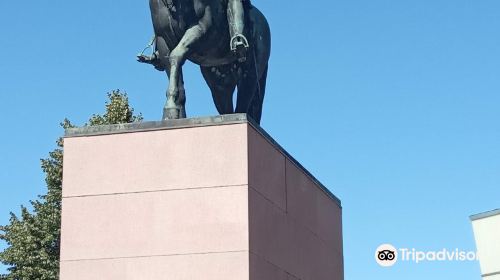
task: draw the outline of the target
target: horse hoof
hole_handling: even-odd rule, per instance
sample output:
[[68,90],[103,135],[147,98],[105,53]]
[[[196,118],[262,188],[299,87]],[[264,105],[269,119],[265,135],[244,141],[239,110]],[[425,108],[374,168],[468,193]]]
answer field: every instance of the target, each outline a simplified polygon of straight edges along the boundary
[[180,109],[176,108],[164,108],[163,115],[163,120],[175,119],[179,119],[180,117]]

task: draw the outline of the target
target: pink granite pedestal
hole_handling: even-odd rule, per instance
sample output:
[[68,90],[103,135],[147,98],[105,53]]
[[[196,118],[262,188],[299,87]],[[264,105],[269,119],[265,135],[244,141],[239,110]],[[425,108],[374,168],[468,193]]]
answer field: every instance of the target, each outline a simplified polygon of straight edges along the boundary
[[340,201],[317,181],[265,133],[259,126],[248,120],[244,114],[229,116],[67,130],[65,140],[60,280],[160,280],[343,280],[342,222]]

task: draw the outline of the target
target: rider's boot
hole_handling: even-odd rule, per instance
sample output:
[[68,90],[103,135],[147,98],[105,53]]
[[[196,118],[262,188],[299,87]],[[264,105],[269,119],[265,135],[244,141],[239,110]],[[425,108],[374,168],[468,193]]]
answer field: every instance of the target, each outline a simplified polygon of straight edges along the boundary
[[159,58],[159,53],[160,52],[156,51],[150,56],[143,54],[141,54],[137,56],[137,61],[143,63],[150,64],[154,66],[156,70],[161,71],[165,71],[166,68],[164,66]]
[[243,5],[243,0],[228,0],[228,19],[230,35],[231,38],[230,43],[230,48],[233,53],[237,56],[239,62],[245,62],[247,53],[249,46],[248,40],[243,33],[245,25],[244,16],[245,11]]

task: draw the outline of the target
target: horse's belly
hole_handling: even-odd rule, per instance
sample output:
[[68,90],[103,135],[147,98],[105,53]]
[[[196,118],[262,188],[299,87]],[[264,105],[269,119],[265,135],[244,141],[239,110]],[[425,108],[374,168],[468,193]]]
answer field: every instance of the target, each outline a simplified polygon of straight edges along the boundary
[[224,65],[232,63],[236,60],[234,56],[230,55],[222,56],[205,56],[197,54],[191,54],[189,58],[190,61],[201,66],[209,67],[216,66]]

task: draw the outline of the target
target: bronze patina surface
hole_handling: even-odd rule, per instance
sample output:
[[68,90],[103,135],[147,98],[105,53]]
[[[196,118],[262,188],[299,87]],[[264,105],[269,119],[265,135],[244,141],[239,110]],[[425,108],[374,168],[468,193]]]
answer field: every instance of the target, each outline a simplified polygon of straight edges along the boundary
[[[187,60],[199,65],[202,73],[211,91],[216,108],[221,115],[236,113],[246,113],[258,123],[260,123],[265,92],[269,59],[271,50],[271,37],[269,25],[264,15],[247,0],[149,0],[155,36],[152,42],[153,51],[151,55],[139,54],[138,61],[151,64],[158,70],[166,72],[169,78],[169,84],[166,95],[167,99],[164,109],[163,119],[177,119],[186,117],[186,95],[184,85],[182,67]],[[237,87],[237,99],[236,106],[233,105],[233,94]]]

